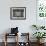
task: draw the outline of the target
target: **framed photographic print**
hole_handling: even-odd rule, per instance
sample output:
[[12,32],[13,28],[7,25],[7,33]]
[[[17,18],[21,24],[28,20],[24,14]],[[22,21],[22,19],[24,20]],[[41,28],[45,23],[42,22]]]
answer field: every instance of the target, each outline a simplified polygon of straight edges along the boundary
[[37,0],[36,5],[36,10],[37,10],[36,14],[37,12],[36,17],[36,24],[38,25],[42,25],[40,26],[44,25],[42,26],[46,25],[46,0]]
[[37,16],[40,18],[46,18],[46,0],[38,0],[37,3]]
[[10,10],[10,19],[13,20],[25,20],[26,18],[26,7],[11,7]]

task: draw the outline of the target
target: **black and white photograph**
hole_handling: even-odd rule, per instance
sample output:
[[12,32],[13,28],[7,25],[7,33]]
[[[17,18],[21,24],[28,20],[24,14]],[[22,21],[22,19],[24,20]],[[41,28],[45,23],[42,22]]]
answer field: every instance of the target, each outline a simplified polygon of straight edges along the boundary
[[11,7],[10,10],[10,19],[15,20],[25,20],[26,18],[26,7]]

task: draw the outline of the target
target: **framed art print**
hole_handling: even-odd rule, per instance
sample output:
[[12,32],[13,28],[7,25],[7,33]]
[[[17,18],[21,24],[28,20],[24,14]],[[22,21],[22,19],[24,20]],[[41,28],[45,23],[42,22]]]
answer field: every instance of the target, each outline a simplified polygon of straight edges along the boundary
[[40,18],[46,18],[46,0],[37,0],[37,14],[39,17]]
[[13,20],[25,20],[26,18],[26,7],[11,7],[10,10],[10,19]]
[[45,26],[46,24],[46,0],[37,0],[37,5],[36,3],[37,10],[36,21],[37,25],[41,25]]

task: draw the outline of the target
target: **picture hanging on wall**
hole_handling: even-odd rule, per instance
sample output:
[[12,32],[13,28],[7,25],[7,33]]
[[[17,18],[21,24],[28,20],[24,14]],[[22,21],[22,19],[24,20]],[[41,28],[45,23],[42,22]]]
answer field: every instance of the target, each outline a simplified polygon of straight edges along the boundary
[[13,20],[25,20],[26,18],[26,7],[11,7],[10,10],[10,19]]
[[46,0],[38,0],[37,3],[37,14],[39,17],[40,18],[46,18]]

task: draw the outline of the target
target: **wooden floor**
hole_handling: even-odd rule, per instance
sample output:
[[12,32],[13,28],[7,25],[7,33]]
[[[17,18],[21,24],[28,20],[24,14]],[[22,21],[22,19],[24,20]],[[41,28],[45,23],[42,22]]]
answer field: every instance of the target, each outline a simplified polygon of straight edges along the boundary
[[[10,44],[9,42],[7,46],[15,46],[15,41],[14,43],[10,42]],[[37,46],[37,43],[32,42],[31,44],[30,42],[30,46]],[[4,45],[3,41],[2,44],[0,41],[0,46],[4,46]],[[41,46],[46,46],[46,44],[45,42],[44,45]],[[25,46],[25,45],[24,44],[24,46]]]

